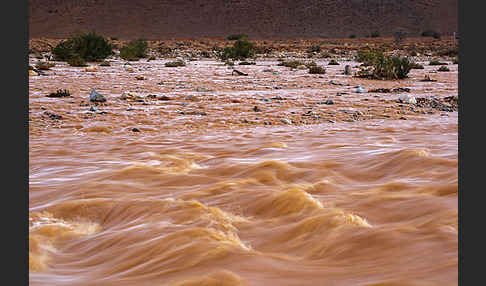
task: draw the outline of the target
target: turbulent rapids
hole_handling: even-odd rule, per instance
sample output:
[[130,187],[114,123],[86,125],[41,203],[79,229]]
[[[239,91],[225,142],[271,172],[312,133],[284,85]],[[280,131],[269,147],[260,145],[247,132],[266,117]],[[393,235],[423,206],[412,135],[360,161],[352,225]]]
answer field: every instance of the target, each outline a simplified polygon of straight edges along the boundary
[[[80,70],[78,79],[71,76],[75,68],[61,67],[53,68],[56,74],[30,79],[30,100],[29,255],[30,285],[347,285],[374,286],[457,285],[458,271],[458,135],[457,112],[422,114],[403,120],[377,118],[363,121],[290,125],[280,124],[230,128],[196,115],[192,119],[172,116],[163,100],[155,105],[130,104],[115,98],[120,94],[109,82],[126,81],[114,73],[100,72],[92,76]],[[82,89],[95,84],[113,105],[96,106],[109,114],[92,116],[85,104],[88,91]],[[206,108],[229,123],[235,114],[222,94]],[[80,90],[73,99],[51,99],[40,95],[64,85]],[[444,96],[457,94],[456,78],[444,75],[447,84],[439,86],[437,92]],[[360,101],[354,98],[368,96],[370,107],[380,101],[370,95],[349,95],[342,103],[356,101],[354,108],[359,108]],[[430,88],[415,80],[423,77],[422,71],[416,71],[407,84],[413,88]],[[63,115],[60,123],[42,116],[45,109]],[[204,125],[207,130],[176,128],[186,121],[194,125]],[[276,113],[301,108],[285,104],[283,108],[273,104]],[[215,90],[231,81],[230,75],[215,82]],[[125,88],[141,88],[140,81],[123,82]],[[294,96],[290,91],[272,90],[271,95]],[[228,88],[223,92],[235,98],[246,97]],[[155,89],[160,78],[143,83]],[[291,73],[281,68],[281,79],[288,79]],[[128,107],[141,111],[131,117]],[[193,92],[181,91],[181,100]],[[324,80],[335,78],[331,69]],[[293,81],[304,82],[310,79],[295,77]],[[140,128],[141,132],[131,132],[132,125]],[[113,68],[123,72],[122,62]],[[171,80],[182,79],[178,71]],[[334,109],[342,108],[338,98]],[[375,86],[387,84],[367,81]]]

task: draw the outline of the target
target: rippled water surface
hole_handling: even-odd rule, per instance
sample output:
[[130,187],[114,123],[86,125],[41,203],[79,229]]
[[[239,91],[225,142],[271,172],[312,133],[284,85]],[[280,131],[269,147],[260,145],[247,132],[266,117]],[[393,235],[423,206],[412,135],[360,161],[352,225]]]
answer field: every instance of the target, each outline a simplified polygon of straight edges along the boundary
[[[457,111],[444,116],[435,113],[412,120],[375,120],[304,125],[262,126],[243,128],[209,129],[203,132],[175,130],[171,132],[117,132],[128,126],[127,122],[105,120],[102,126],[124,126],[111,132],[82,132],[93,123],[71,122],[68,116],[66,124],[83,125],[79,128],[52,128],[30,134],[29,211],[29,266],[30,285],[376,285],[457,285],[458,271],[458,135]],[[48,106],[48,99],[32,95],[31,107]],[[38,88],[43,84],[31,79],[31,89]],[[46,76],[45,85],[51,84]]]

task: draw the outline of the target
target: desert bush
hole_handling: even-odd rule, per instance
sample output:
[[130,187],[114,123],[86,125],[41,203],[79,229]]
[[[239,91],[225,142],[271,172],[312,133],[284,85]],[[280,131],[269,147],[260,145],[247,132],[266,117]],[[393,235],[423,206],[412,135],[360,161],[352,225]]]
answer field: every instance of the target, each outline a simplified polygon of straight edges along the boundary
[[309,69],[309,74],[325,74],[326,72],[326,70],[320,66],[310,66]]
[[102,66],[111,66],[110,62],[106,61],[101,62],[99,65]]
[[433,66],[442,65],[447,65],[447,63],[438,61],[439,60],[433,60],[429,62],[429,65]]
[[69,91],[65,89],[63,90],[64,89],[59,89],[54,93],[50,93],[50,94],[46,96],[49,97],[69,97],[71,95]]
[[83,67],[87,66],[86,61],[82,58],[78,56],[76,56],[71,58],[66,62],[71,66],[76,67]]
[[358,77],[368,78],[375,79],[384,79],[388,80],[401,79],[406,78],[411,68],[411,63],[407,58],[403,58],[386,56],[381,53],[374,60],[370,66],[361,69],[358,73]]
[[156,57],[155,56],[151,56],[146,60],[149,61],[156,60]]
[[55,66],[55,64],[54,63],[39,61],[37,61],[36,66],[35,64],[36,69],[41,70],[49,70],[50,68]]
[[437,32],[432,30],[427,30],[423,32],[422,32],[421,36],[424,37],[432,37],[436,39],[440,39],[441,35]]
[[382,58],[384,56],[383,52],[379,51],[366,49],[362,49],[357,52],[357,56],[355,58],[356,61],[361,63],[365,66],[371,66],[378,58]]
[[237,40],[233,45],[233,47],[226,47],[219,56],[221,60],[233,59],[236,60],[242,60],[248,58],[253,57],[255,53],[255,49],[254,44],[245,39],[241,39],[243,40]]
[[182,67],[187,65],[183,62],[185,61],[178,60],[177,61],[173,61],[165,63],[165,67]]
[[113,55],[113,49],[111,43],[101,36],[97,35],[93,32],[72,36],[67,40],[61,42],[52,49],[52,52],[56,60],[67,61],[70,59],[77,57],[81,58],[86,61],[99,61]]
[[227,37],[227,40],[237,40],[246,39],[249,37],[245,34],[232,34]]
[[141,58],[145,58],[147,55],[147,49],[148,45],[146,40],[144,39],[136,39],[138,40],[133,40],[128,43],[127,45],[120,48],[120,57],[125,60],[131,61],[135,61],[140,59]]

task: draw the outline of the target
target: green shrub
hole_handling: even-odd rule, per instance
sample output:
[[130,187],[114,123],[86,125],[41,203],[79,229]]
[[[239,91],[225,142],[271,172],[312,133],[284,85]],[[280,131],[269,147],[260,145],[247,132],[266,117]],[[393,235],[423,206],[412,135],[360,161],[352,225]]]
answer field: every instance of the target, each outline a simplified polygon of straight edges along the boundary
[[237,40],[246,39],[249,37],[245,34],[232,34],[227,37],[227,40]]
[[384,57],[383,53],[380,51],[365,49],[361,50],[359,50],[355,59],[358,62],[363,63],[364,66],[371,66],[378,59]]
[[325,74],[326,72],[326,70],[320,66],[310,66],[309,69],[309,74]]
[[87,66],[86,61],[82,58],[78,56],[76,56],[71,58],[66,62],[71,66],[76,67],[83,67]]
[[433,66],[440,65],[447,65],[447,63],[438,61],[439,60],[433,60],[429,62],[429,65]]
[[177,60],[179,61],[173,61],[165,63],[165,67],[179,67],[186,66],[186,65],[183,61]]
[[424,31],[421,35],[423,37],[432,37],[436,39],[440,39],[441,35],[437,32],[432,30],[428,30]]
[[406,58],[404,58],[385,56],[381,53],[374,59],[373,64],[365,68],[362,68],[358,73],[358,77],[368,78],[375,79],[384,79],[388,80],[401,79],[406,78],[408,74],[411,69],[411,62]]
[[253,44],[245,39],[241,39],[243,40],[237,40],[233,45],[233,47],[226,47],[220,55],[220,59],[223,60],[231,59],[238,60],[242,60],[251,57],[253,57],[255,53],[255,49],[254,44]]
[[120,48],[120,57],[125,60],[131,61],[138,60],[141,58],[145,58],[147,55],[147,49],[148,45],[146,40],[144,39],[136,39],[138,40],[133,40],[129,42],[125,47]]
[[52,49],[52,52],[56,60],[67,61],[73,58],[78,57],[86,61],[99,61],[113,55],[113,49],[111,43],[101,36],[97,35],[93,32],[73,36],[67,40],[61,42]]

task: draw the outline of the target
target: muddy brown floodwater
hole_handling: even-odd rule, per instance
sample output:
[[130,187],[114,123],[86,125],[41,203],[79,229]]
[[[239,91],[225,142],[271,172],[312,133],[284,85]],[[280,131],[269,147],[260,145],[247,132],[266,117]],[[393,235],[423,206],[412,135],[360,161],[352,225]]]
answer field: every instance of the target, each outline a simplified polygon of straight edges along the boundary
[[[439,99],[457,95],[457,65],[449,64],[450,72],[435,72],[438,68],[423,62],[425,70],[412,70],[407,80],[393,81],[364,80],[343,75],[344,65],[358,63],[341,60],[339,66],[326,66],[327,61],[316,61],[326,67],[326,74],[318,75],[278,66],[276,60],[258,60],[255,66],[235,66],[249,76],[231,76],[231,70],[221,63],[209,60],[188,62],[186,67],[164,68],[165,60],[132,62],[132,73],[118,59],[92,73],[59,62],[43,76],[31,76],[29,84],[29,277],[31,285],[418,285],[458,285],[458,111],[396,102],[400,94]],[[411,88],[409,93],[355,93],[358,85],[368,90],[380,88]],[[108,102],[96,104],[89,102],[89,94],[94,87]],[[46,95],[59,89],[69,89],[71,97],[49,99]],[[421,82],[425,74],[429,74],[438,82]]]

